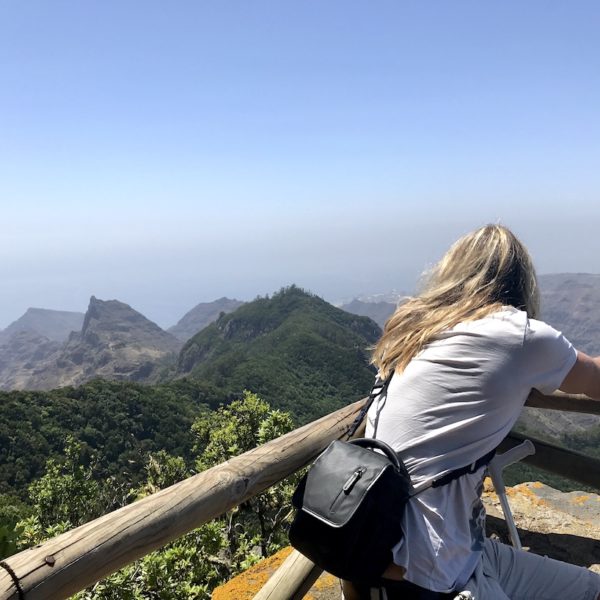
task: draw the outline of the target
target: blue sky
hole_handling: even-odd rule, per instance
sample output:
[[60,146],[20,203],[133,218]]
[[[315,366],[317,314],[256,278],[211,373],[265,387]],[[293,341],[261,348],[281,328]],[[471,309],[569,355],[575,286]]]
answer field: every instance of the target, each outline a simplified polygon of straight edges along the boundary
[[510,225],[530,247],[540,272],[577,271],[600,272],[600,35],[600,5],[593,2],[290,2],[6,1],[0,5],[0,200],[2,204],[0,329],[32,306],[84,311],[90,295],[123,300],[166,327],[197,303],[224,295],[248,300],[294,282],[332,300],[394,288],[412,290],[419,273],[459,235],[488,221]]

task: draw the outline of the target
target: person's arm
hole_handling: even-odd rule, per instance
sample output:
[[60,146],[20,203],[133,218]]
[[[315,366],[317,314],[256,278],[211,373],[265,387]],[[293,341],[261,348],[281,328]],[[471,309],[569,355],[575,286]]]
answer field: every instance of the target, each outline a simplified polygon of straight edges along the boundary
[[591,357],[582,352],[578,351],[576,362],[565,378],[559,389],[564,392],[575,394],[584,394],[592,398],[600,399],[600,357]]

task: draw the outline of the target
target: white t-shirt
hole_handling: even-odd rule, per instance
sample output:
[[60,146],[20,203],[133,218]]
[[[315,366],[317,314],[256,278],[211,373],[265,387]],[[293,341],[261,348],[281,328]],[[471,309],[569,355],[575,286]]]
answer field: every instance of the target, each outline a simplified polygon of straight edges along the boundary
[[[392,378],[386,395],[379,398],[369,410],[366,435],[371,437],[377,420],[376,437],[386,442],[399,453],[416,485],[472,463],[499,445],[513,426],[532,388],[550,394],[559,387],[576,360],[576,351],[563,335],[543,322],[528,318],[525,312],[509,307],[479,320],[461,323],[440,335],[413,358],[402,373]],[[409,501],[404,518],[405,537],[394,549],[394,562],[406,568],[406,579],[429,590],[445,592],[465,584],[480,559],[483,542],[485,514],[481,500],[483,467],[477,473],[465,475],[442,487],[427,489]]]

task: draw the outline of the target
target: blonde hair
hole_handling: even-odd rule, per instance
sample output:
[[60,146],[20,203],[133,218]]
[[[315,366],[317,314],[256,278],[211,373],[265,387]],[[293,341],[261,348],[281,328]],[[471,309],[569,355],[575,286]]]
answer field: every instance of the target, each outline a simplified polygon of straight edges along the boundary
[[409,299],[398,307],[385,325],[383,334],[373,350],[372,361],[384,378],[394,370],[401,373],[409,361],[440,333],[463,321],[478,319],[498,310],[505,305],[526,311],[530,318],[537,317],[539,310],[539,294],[536,275],[529,253],[515,235],[507,228],[499,225],[487,225],[461,238],[453,244],[444,256],[425,277],[423,289],[419,295]]

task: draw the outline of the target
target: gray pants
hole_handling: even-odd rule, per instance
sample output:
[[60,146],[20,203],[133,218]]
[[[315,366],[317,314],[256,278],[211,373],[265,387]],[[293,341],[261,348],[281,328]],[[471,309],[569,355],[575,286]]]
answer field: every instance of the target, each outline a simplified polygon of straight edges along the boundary
[[587,569],[531,553],[517,550],[510,546],[486,539],[483,557],[475,572],[463,589],[471,591],[476,600],[596,600],[600,595],[600,576]]
[[[467,584],[457,591],[469,591],[476,600],[597,600],[600,596],[600,575],[592,572],[588,569],[520,550],[486,538],[482,559]],[[343,600],[360,600],[367,598],[394,600],[404,598],[403,594],[396,594],[392,591],[375,588],[363,595],[356,590],[344,588]]]

